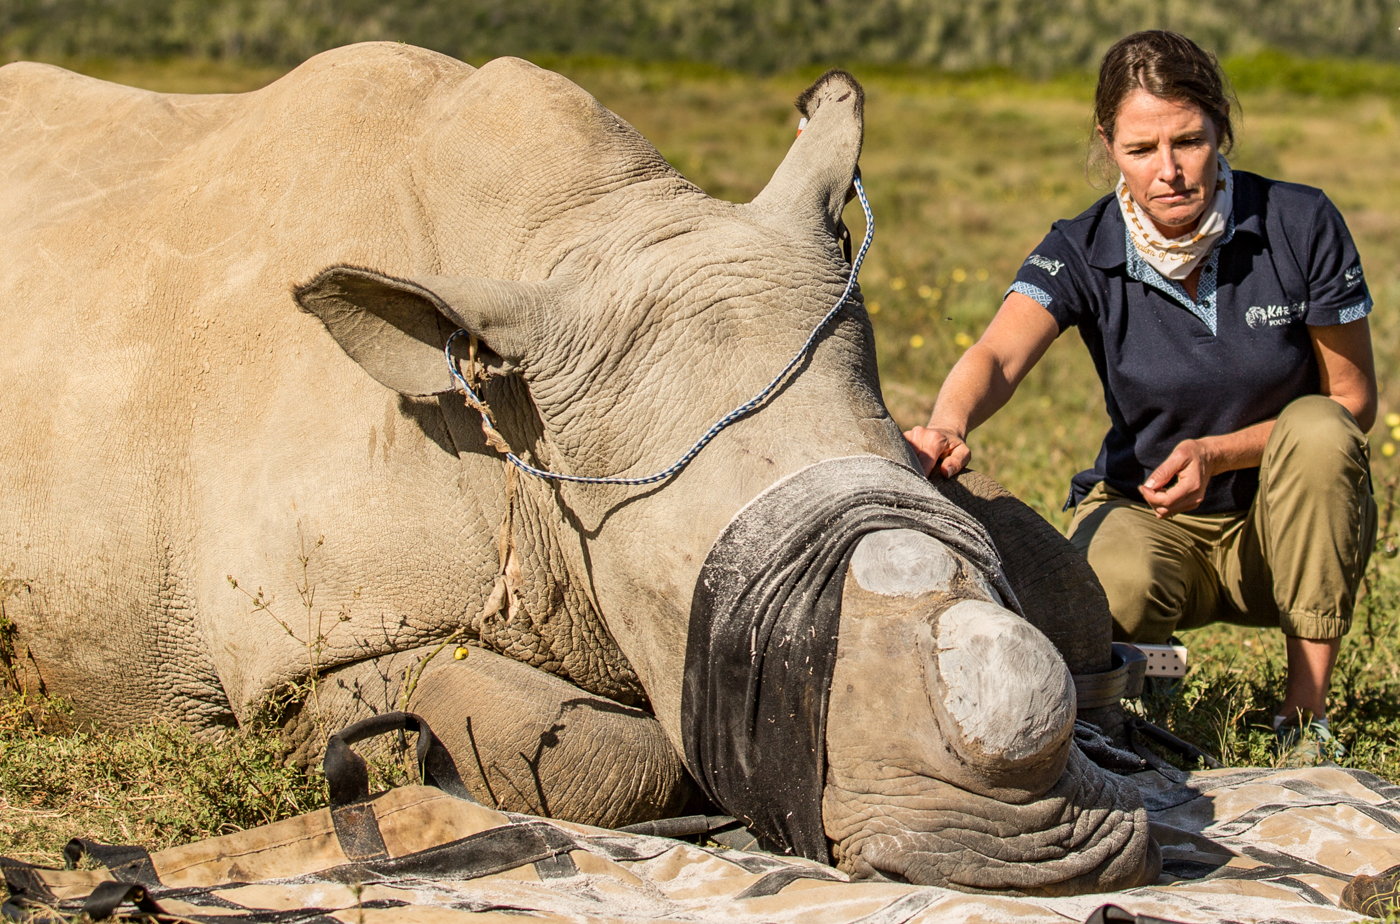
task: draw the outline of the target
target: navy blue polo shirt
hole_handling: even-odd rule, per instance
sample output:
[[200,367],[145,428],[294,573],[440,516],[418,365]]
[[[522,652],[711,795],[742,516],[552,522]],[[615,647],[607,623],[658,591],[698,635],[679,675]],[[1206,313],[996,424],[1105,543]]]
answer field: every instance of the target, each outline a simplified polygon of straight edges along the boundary
[[[1226,231],[1203,264],[1196,300],[1144,261],[1130,241],[1116,198],[1109,194],[1073,220],[1059,220],[1024,263],[1010,289],[1033,298],[1050,312],[1062,331],[1077,326],[1101,379],[1111,426],[1093,468],[1074,477],[1068,506],[1076,504],[1100,480],[1131,498],[1140,499],[1138,487],[1182,440],[1229,433],[1277,416],[1293,399],[1320,391],[1319,369],[1307,328],[1347,323],[1367,316],[1373,307],[1353,241],[1339,212],[1320,190],[1235,171],[1233,213]],[[1258,488],[1258,468],[1223,473],[1212,478],[1197,514],[1247,510]]]

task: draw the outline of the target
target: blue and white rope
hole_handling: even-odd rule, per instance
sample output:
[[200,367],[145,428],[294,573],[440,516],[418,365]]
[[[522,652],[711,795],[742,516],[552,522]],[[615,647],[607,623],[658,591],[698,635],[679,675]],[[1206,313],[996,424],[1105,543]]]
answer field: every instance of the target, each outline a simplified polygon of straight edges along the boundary
[[[793,369],[810,351],[823,330],[847,303],[855,287],[860,268],[873,240],[873,214],[858,174],[852,180],[866,220],[866,230],[862,244],[854,258],[849,278],[841,297],[813,329],[804,343],[793,357],[761,391],[720,419],[707,431],[674,463],[665,469],[649,476],[639,478],[578,476],[549,472],[530,465],[511,452],[505,452],[506,458],[519,470],[543,479],[576,483],[639,486],[651,484],[665,480],[678,473],[697,456],[699,452],[723,430],[755,409],[767,399]],[[461,374],[453,361],[451,345],[459,337],[469,332],[459,329],[449,338],[444,351],[450,373],[464,390],[472,403],[479,407],[485,406]],[[499,434],[486,413],[481,413],[483,428]]]

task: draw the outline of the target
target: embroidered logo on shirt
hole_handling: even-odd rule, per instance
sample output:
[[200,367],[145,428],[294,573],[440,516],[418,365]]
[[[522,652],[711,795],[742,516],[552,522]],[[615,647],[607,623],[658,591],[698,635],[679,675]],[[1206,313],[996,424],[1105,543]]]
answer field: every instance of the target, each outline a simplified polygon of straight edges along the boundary
[[1251,306],[1246,313],[1245,319],[1250,328],[1257,329],[1268,327],[1286,326],[1300,320],[1305,316],[1307,309],[1307,302],[1301,302],[1290,305]]
[[1363,278],[1362,268],[1358,265],[1345,270],[1344,275],[1346,283],[1346,287],[1349,289],[1362,282]]
[[1050,276],[1056,276],[1060,270],[1064,267],[1064,263],[1060,261],[1045,258],[1037,254],[1032,254],[1025,262],[1046,271]]

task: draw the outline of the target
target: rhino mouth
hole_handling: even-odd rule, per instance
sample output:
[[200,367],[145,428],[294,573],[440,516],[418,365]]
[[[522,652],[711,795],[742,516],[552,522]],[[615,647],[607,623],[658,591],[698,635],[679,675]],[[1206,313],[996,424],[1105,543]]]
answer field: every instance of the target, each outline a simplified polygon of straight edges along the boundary
[[1070,748],[1064,773],[1050,790],[1022,805],[975,794],[932,778],[905,781],[910,791],[899,797],[880,794],[888,809],[836,843],[836,860],[854,878],[949,886],[965,891],[1055,895],[1117,890],[1155,880],[1161,861],[1137,792],[1130,782],[1098,768],[1075,748]]
[[[748,825],[767,848],[833,864],[857,876],[979,890],[1077,892],[1139,884],[1150,870],[1146,815],[1133,787],[1088,762],[1073,744],[1074,685],[1055,647],[1024,620],[990,537],[982,526],[909,468],[879,457],[848,457],[811,465],[770,488],[738,514],[712,546],[694,591],[683,686],[682,733],[687,766],[706,796]],[[919,549],[885,570],[870,567],[870,550],[890,545]],[[1028,679],[1003,696],[996,681],[1009,671]]]

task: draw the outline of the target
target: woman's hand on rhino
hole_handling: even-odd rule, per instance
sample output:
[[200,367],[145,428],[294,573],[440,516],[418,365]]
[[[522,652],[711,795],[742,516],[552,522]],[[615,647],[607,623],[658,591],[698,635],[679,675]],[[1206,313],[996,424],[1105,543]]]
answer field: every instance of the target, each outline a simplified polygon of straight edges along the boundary
[[929,424],[906,431],[905,438],[918,457],[926,475],[955,476],[970,462],[971,453],[965,442],[967,433],[983,423],[1008,402],[1021,381],[1059,334],[1058,321],[1036,301],[1018,292],[1011,292],[981,338],[963,353],[940,388]]
[[959,474],[970,460],[971,453],[962,435],[950,428],[917,426],[904,434],[906,440],[917,456],[926,476],[931,476],[936,472],[947,479]]

